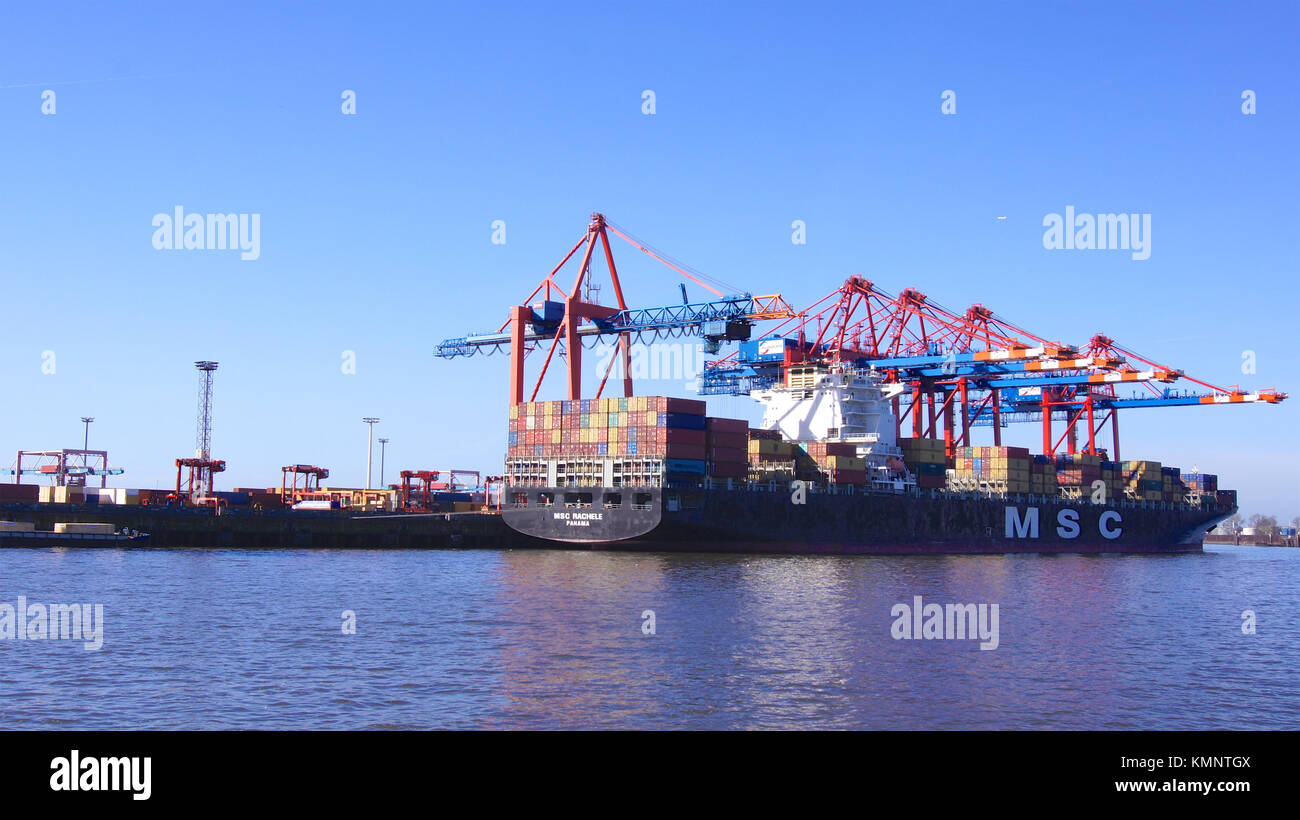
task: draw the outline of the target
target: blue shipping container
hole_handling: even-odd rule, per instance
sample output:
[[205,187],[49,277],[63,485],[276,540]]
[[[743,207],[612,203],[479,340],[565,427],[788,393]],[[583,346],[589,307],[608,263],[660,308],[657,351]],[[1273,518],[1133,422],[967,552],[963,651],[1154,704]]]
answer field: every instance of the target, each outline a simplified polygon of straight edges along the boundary
[[701,459],[675,459],[671,458],[665,460],[664,465],[665,473],[670,474],[693,475],[704,475],[706,471],[706,462]]
[[674,413],[662,412],[657,415],[657,426],[665,428],[704,430],[706,423],[706,416],[680,413]]

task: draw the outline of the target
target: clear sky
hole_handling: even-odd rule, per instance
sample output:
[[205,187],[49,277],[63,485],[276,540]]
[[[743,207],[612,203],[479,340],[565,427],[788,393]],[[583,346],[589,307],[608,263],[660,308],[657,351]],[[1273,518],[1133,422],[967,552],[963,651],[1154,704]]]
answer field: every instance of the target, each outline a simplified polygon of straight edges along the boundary
[[[580,236],[594,209],[692,267],[756,293],[778,292],[803,307],[857,273],[892,291],[914,286],[953,309],[980,302],[1041,336],[1082,344],[1095,332],[1212,383],[1300,391],[1297,355],[1298,8],[1297,4],[1131,3],[667,4],[255,4],[10,5],[0,37],[0,299],[7,319],[0,346],[0,451],[80,446],[82,414],[95,416],[91,444],[108,448],[126,486],[165,486],[194,446],[197,359],[217,359],[214,453],[231,465],[217,487],[278,485],[284,463],[319,463],[340,486],[364,482],[366,431],[361,416],[380,416],[377,434],[390,437],[387,468],[500,468],[505,441],[506,358],[434,359],[438,340],[494,327]],[[1243,512],[1300,515],[1300,395],[1284,405],[1130,411],[1121,423],[1124,455],[1213,472],[1241,491]],[[260,258],[244,262],[237,251],[155,250],[153,217],[174,210],[260,214]],[[1043,248],[1043,217],[1065,210],[1151,214],[1151,254]],[[678,302],[677,278],[619,247],[629,302],[644,307]],[[714,414],[760,416],[750,399],[711,401]],[[1038,427],[1022,424],[1007,440],[1037,447]],[[643,392],[687,394],[680,382],[642,387]],[[343,90],[356,91],[356,115],[341,113]],[[792,221],[806,222],[807,244],[791,243]],[[941,113],[943,91],[956,92],[956,114]],[[506,244],[492,244],[493,221],[506,222]],[[1243,114],[1241,93],[1255,91],[1256,114]],[[1243,351],[1254,351],[1257,373],[1242,373]],[[643,90],[655,92],[655,114],[643,114]],[[44,90],[54,91],[55,114],[42,114]],[[343,373],[345,351],[355,353],[356,374]],[[542,397],[561,397],[558,378]]]

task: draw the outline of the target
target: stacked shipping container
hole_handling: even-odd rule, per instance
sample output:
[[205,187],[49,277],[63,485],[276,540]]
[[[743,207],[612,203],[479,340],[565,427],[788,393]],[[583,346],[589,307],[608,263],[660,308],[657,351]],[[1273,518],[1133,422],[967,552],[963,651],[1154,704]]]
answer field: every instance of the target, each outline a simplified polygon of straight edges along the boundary
[[705,457],[707,474],[716,478],[744,480],[748,475],[748,423],[743,420],[706,417],[705,428]]
[[708,475],[718,478],[743,478],[748,472],[746,461],[747,423],[741,420],[707,418],[703,401],[657,396],[643,396],[522,403],[510,409],[507,455],[507,476],[514,485],[543,486],[553,483],[566,486],[651,486],[694,481]]
[[1180,477],[1187,490],[1191,492],[1203,494],[1214,494],[1218,489],[1217,475],[1200,473],[1182,473]]
[[751,429],[748,432],[748,457],[749,479],[761,482],[777,481],[787,482],[796,479],[797,466],[795,456],[796,448],[793,442],[783,440],[778,430]]
[[1095,481],[1102,480],[1102,466],[1103,460],[1101,456],[1087,453],[1059,453],[1054,456],[1059,486],[1078,487],[1085,491],[1091,491]]
[[1183,500],[1187,489],[1181,479],[1181,470],[1176,467],[1162,467],[1162,500],[1170,502]]
[[[959,447],[954,464],[954,474],[959,478],[973,481],[979,484],[1004,488],[1006,492],[1019,493],[1032,492],[1035,463],[1027,448],[998,446]],[[1046,464],[1038,464],[1036,472],[1041,482],[1047,481]],[[1054,470],[1051,477],[1054,482],[1058,471]]]
[[863,486],[867,480],[865,459],[857,457],[857,448],[855,444],[832,442],[795,442],[796,472],[814,481],[821,480],[831,484]]
[[1048,455],[1033,455],[1030,464],[1030,492],[1037,495],[1057,495],[1059,490],[1057,466]]
[[[923,438],[899,438],[898,443],[904,454],[904,462],[909,470],[916,476],[917,486],[923,488],[943,488],[946,484],[947,463],[944,440]],[[961,448],[967,450],[972,448]]]
[[1161,463],[1152,461],[1124,461],[1122,465],[1122,476],[1126,493],[1137,500],[1152,501],[1164,501],[1165,486]]
[[704,462],[705,458],[705,406],[703,401],[664,397],[643,396],[567,401],[530,402],[511,407],[507,456],[511,458],[574,456],[651,456]]

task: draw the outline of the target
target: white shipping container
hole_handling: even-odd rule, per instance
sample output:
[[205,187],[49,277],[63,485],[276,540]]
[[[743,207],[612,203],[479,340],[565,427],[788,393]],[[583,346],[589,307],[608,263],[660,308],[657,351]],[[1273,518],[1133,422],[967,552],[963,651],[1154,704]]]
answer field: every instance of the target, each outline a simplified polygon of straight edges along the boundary
[[59,522],[54,524],[54,531],[57,533],[74,534],[113,534],[115,531],[114,525],[110,523],[88,523],[66,522]]

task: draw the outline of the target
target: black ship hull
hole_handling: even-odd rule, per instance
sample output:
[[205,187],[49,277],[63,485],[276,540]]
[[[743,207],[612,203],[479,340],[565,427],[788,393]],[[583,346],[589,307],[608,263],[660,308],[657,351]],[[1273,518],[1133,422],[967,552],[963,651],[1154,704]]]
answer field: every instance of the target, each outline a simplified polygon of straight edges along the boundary
[[81,548],[122,548],[148,546],[150,536],[146,533],[131,535],[119,533],[104,534],[96,533],[61,533],[46,531],[0,532],[0,548],[45,548],[58,547]]
[[1163,553],[1201,552],[1204,534],[1235,511],[1226,508],[1123,501],[1108,504],[1031,496],[987,497],[983,495],[922,491],[918,494],[812,493],[797,497],[786,489],[751,489],[511,488],[512,505],[501,510],[504,522],[518,532],[562,546],[617,550],[840,554]]

